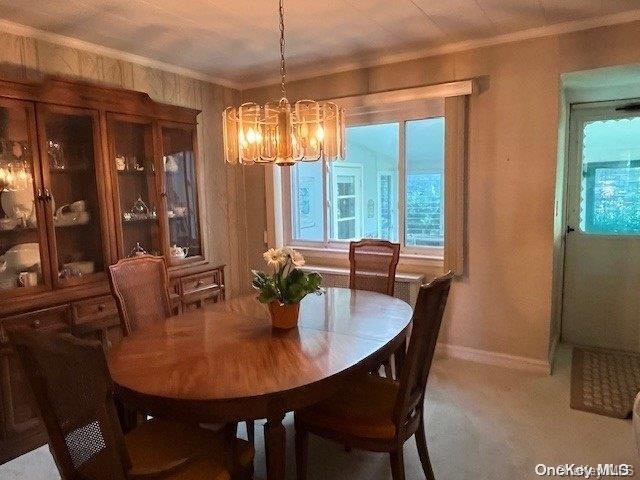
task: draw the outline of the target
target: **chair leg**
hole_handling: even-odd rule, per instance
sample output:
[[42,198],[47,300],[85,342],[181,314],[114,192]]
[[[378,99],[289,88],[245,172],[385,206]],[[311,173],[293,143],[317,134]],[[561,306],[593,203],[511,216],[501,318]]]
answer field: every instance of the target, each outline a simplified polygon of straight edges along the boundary
[[398,449],[394,451],[390,452],[390,459],[392,475],[393,480],[405,480],[404,462],[403,455],[403,445],[399,445]]
[[309,433],[304,429],[297,425],[296,424],[295,435],[295,448],[296,462],[297,480],[306,480],[307,474],[308,452],[308,443]]
[[423,470],[427,480],[435,480],[435,478],[429,457],[426,440],[424,421],[424,414],[421,410],[418,428],[415,434],[416,444]]
[[255,445],[255,424],[254,420],[247,420],[246,423],[245,421],[246,425],[247,437],[248,441],[252,447]]

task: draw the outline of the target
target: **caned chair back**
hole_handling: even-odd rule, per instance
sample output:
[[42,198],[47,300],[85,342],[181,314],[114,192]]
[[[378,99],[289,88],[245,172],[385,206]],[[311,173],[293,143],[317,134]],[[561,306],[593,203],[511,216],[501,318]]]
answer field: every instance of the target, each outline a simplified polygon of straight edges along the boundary
[[349,288],[354,289],[372,291],[393,296],[394,292],[396,268],[399,260],[400,244],[390,242],[385,240],[369,239],[364,239],[357,242],[351,242],[349,250],[350,272]]
[[172,315],[169,294],[169,283],[165,261],[162,257],[146,255],[120,260],[118,263],[109,267],[111,289],[118,307],[124,335],[128,335],[137,329],[158,321],[164,320]]
[[419,417],[416,410],[422,408],[428,376],[435,352],[436,344],[453,277],[452,271],[435,279],[428,284],[421,286],[412,318],[412,330],[405,361],[400,378],[400,387],[394,411],[396,423],[400,428],[415,422]]
[[101,344],[78,339],[69,335],[36,332],[25,329],[8,333],[10,342],[16,349],[33,392],[49,437],[50,448],[63,480],[125,480],[131,465],[113,401],[113,386]]

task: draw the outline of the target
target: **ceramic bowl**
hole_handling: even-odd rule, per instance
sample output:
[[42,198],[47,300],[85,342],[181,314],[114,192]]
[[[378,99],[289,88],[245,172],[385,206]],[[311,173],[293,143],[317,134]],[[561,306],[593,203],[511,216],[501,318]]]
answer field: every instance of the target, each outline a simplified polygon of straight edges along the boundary
[[40,260],[39,243],[25,243],[16,245],[8,250],[1,258],[5,263],[6,270],[19,271],[24,271],[40,265]]

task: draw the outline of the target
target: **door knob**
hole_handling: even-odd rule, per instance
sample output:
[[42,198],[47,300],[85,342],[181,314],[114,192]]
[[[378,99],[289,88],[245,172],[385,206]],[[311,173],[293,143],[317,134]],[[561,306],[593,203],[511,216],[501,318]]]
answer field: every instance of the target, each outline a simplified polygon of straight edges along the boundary
[[576,229],[568,225],[567,228],[566,232],[569,233],[576,231],[574,230]]

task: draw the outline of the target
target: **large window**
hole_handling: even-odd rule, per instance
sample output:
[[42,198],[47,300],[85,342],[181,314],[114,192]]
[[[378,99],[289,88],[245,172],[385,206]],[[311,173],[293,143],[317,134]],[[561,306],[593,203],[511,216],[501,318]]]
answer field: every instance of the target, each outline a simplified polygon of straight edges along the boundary
[[306,242],[328,244],[368,238],[379,238],[402,242],[405,251],[414,249],[422,251],[429,247],[442,247],[444,237],[444,116],[413,120],[352,126],[347,128],[347,157],[345,161],[323,165],[319,163],[297,164],[291,171],[291,242],[299,244]]

